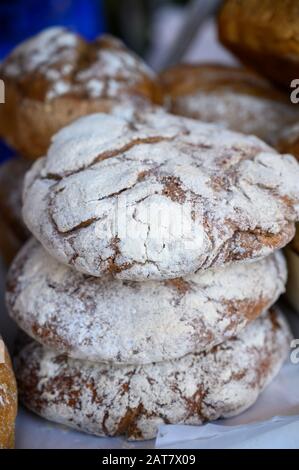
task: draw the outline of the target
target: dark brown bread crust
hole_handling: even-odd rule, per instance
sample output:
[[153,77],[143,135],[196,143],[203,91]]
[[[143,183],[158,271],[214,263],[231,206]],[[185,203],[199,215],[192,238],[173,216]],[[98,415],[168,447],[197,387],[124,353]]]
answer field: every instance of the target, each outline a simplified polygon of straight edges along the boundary
[[226,0],[220,12],[218,25],[219,29],[219,36],[222,43],[227,47],[244,63],[251,66],[266,76],[278,85],[289,88],[291,80],[299,76],[299,41],[298,32],[299,4],[297,0]]

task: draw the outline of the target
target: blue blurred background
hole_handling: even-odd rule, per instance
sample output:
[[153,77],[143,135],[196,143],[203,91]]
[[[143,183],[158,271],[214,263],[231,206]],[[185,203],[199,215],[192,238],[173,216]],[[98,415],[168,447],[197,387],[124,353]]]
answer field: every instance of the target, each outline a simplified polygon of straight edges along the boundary
[[2,57],[8,53],[12,47],[30,36],[51,25],[61,24],[69,27],[79,32],[86,37],[91,39],[104,30],[104,18],[101,0],[1,0],[0,5],[0,56]]

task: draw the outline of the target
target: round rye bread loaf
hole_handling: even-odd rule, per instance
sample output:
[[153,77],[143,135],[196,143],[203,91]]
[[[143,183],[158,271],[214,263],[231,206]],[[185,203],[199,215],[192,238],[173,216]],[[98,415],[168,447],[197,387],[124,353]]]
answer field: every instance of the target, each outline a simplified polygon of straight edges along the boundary
[[74,358],[98,362],[142,364],[179,358],[189,353],[205,351],[237,334],[248,324],[275,302],[284,289],[287,274],[284,257],[280,251],[261,260],[246,264],[242,263],[170,280],[139,282],[117,280],[110,275],[97,278],[82,274],[56,261],[35,240],[31,240],[21,251],[11,267],[7,284],[7,305],[11,316],[24,331],[43,345]]
[[63,27],[51,27],[17,46],[0,65],[0,76],[4,80],[6,100],[0,108],[0,135],[14,148],[28,158],[35,159],[43,155],[47,150],[52,136],[61,128],[81,116],[100,111],[108,112],[113,104],[123,101],[130,101],[135,98],[149,103],[161,101],[161,93],[154,74],[145,63],[132,52],[128,50],[120,40],[106,35],[100,37],[91,42],[87,42],[81,37]]
[[217,64],[180,64],[166,70],[161,74],[160,79],[165,95],[165,101],[168,108],[173,113],[207,122],[213,122],[232,130],[246,134],[252,134],[275,146],[284,128],[299,120],[299,109],[291,103],[289,96],[273,87],[267,80],[248,69]]
[[155,437],[159,425],[164,423],[173,424],[181,423],[199,425],[207,421],[238,414],[254,403],[259,394],[278,372],[288,353],[291,338],[289,329],[282,316],[272,310],[267,314],[257,319],[243,330],[239,336],[230,339],[206,353],[190,354],[180,359],[139,366],[118,366],[99,364],[71,359],[45,348],[34,342],[24,347],[17,359],[17,374],[20,398],[29,409],[50,420],[67,425],[92,434],[113,436],[124,435],[130,439],[149,439]]
[[56,134],[46,157],[38,160],[27,174],[25,180],[23,215],[28,228],[56,260],[87,274],[99,276],[109,273],[122,280],[170,279],[183,276],[232,262],[260,258],[287,244],[294,234],[294,223],[299,217],[299,165],[292,155],[281,155],[257,138],[221,129],[215,125],[169,114],[158,108],[145,109],[142,113],[133,108],[119,106],[113,114],[95,114],[81,118]]

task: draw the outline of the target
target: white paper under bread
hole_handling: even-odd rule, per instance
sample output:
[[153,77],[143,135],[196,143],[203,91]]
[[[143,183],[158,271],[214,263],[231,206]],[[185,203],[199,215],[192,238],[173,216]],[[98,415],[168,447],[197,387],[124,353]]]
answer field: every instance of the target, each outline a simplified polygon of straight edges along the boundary
[[174,442],[174,448],[179,449],[185,448],[198,449],[255,449],[259,448],[272,449],[298,449],[299,443],[298,433],[299,429],[299,416],[292,416],[274,417],[269,421],[229,427],[224,425],[214,424],[209,424],[202,429],[189,427],[181,430],[179,426],[168,426],[164,435],[163,426],[157,441],[156,448],[172,448],[171,439],[178,433],[183,433],[185,437],[184,441]]

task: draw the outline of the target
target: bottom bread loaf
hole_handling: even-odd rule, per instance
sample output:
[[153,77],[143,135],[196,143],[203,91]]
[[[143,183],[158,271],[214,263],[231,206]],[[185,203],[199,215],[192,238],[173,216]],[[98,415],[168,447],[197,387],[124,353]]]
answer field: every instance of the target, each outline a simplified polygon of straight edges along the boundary
[[199,425],[207,421],[238,414],[254,403],[259,394],[278,372],[288,353],[290,341],[290,331],[282,315],[274,308],[245,328],[239,336],[230,339],[206,353],[189,354],[180,359],[138,366],[116,366],[71,359],[43,347],[35,342],[28,343],[21,351],[16,361],[20,398],[27,407],[47,419],[73,427],[83,431],[101,436],[125,435],[129,439],[149,439],[155,437],[159,425],[165,423],[182,423]]

